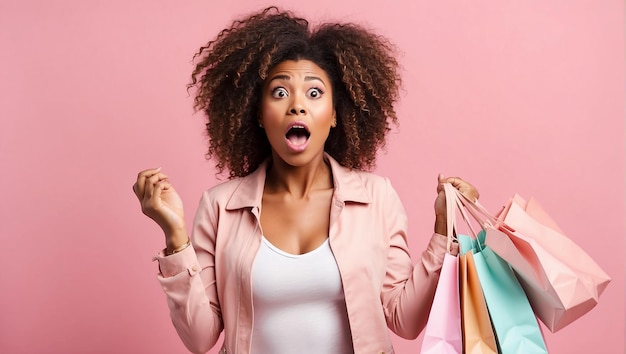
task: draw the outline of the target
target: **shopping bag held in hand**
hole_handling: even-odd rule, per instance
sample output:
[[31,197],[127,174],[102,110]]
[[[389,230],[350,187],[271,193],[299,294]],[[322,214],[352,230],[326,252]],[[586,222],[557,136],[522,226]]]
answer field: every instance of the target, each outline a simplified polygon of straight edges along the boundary
[[[473,257],[474,243],[471,237],[459,234],[458,239],[460,251],[459,258],[459,279],[462,324],[463,344],[463,354],[494,354],[498,353],[497,344],[490,318],[476,270]],[[457,198],[456,202],[462,218],[467,226],[469,232],[475,237],[476,234],[461,203]]]
[[454,211],[456,203],[453,198],[456,194],[451,194],[446,188],[447,214],[447,231],[448,241],[446,251],[429,317],[426,325],[424,337],[421,350],[421,354],[460,354],[462,350],[461,319],[459,293],[459,262],[458,257],[451,254],[452,244],[454,238],[455,222],[456,219]]
[[[548,352],[539,325],[527,298],[513,271],[506,262],[496,255],[485,243],[485,230],[481,230],[472,244],[473,259],[494,330],[501,354],[543,354]],[[470,214],[486,229],[490,228],[490,224],[478,215],[469,207]],[[458,192],[459,199],[467,207],[467,200]],[[465,243],[460,234],[459,236],[461,246]]]
[[[498,354],[496,340],[482,290],[476,272],[473,256],[473,252],[471,251],[459,256],[459,266],[461,309],[463,341],[463,353],[468,354]],[[460,235],[459,238],[469,238],[468,236]]]
[[[495,222],[501,224],[497,231],[487,231],[486,244],[514,268],[536,314],[551,331],[555,332],[576,320],[592,309],[598,303],[600,294],[604,291],[611,279],[588,254],[566,236],[557,225],[535,200],[531,199],[527,202],[517,194],[509,202]],[[477,208],[485,210],[477,204]]]

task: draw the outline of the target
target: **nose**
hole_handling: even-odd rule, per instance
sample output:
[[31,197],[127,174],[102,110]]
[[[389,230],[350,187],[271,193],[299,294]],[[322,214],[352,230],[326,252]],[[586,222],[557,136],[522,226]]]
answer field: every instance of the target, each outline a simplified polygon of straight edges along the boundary
[[306,112],[305,108],[300,104],[298,103],[294,103],[290,110],[289,110],[291,114],[299,115],[300,114],[305,114]]

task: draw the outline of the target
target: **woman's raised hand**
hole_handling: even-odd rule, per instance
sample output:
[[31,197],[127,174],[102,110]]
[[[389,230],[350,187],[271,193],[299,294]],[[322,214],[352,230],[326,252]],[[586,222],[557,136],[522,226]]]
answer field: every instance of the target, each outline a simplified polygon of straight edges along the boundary
[[479,198],[479,192],[472,184],[458,177],[450,177],[446,178],[441,173],[438,177],[438,182],[437,191],[438,195],[435,202],[435,212],[436,216],[435,227],[435,232],[444,235],[447,233],[447,227],[446,223],[447,219],[446,210],[446,201],[443,183],[450,183],[472,202]]
[[182,200],[170,183],[167,175],[161,172],[161,168],[149,169],[142,171],[138,174],[136,183],[133,186],[133,190],[140,202],[142,211],[146,215],[155,221],[165,233],[167,246],[168,249],[175,249],[185,244],[188,240],[184,216]]

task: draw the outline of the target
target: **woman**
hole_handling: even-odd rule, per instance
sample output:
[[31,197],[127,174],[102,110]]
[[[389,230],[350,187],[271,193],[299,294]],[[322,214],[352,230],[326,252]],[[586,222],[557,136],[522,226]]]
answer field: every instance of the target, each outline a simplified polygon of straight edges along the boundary
[[405,338],[415,338],[426,324],[445,250],[446,218],[442,183],[449,182],[470,198],[478,197],[476,189],[462,179],[438,177],[435,232],[420,260],[414,266],[409,255],[406,236],[407,218],[399,198],[387,179],[364,171],[374,165],[377,148],[383,147],[390,123],[398,121],[394,109],[400,80],[390,44],[384,39],[354,24],[325,24],[311,30],[307,21],[272,7],[233,24],[200,50],[190,86],[197,86],[195,105],[207,114],[206,126],[210,142],[208,156],[216,159],[219,171],[229,170],[230,180],[203,193],[189,239],[181,200],[160,168],[141,171],[133,188],[145,214],[157,222],[166,235],[166,248],[156,256],[160,270],[159,279],[166,294],[174,326],[189,351],[201,353],[213,348],[222,330],[226,331],[222,353],[394,353],[387,328]]

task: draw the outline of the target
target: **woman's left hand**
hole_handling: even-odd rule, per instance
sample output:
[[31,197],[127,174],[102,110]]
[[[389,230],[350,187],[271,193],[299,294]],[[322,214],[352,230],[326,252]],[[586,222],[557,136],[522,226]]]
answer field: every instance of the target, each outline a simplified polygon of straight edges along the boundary
[[434,204],[436,217],[435,226],[435,232],[439,234],[446,235],[447,233],[447,220],[446,201],[443,183],[450,183],[472,202],[479,198],[479,192],[472,184],[458,177],[444,177],[441,173],[438,177],[438,184],[437,189],[438,195]]

